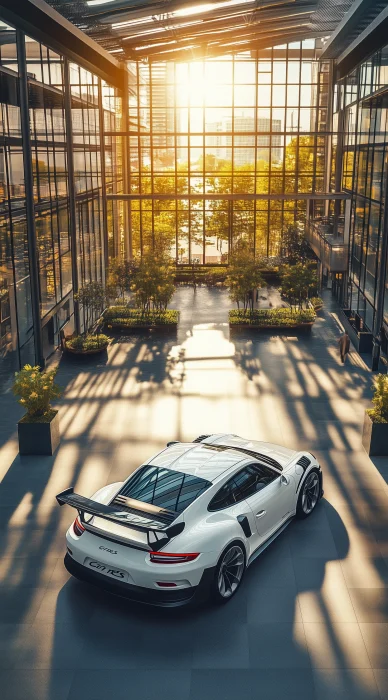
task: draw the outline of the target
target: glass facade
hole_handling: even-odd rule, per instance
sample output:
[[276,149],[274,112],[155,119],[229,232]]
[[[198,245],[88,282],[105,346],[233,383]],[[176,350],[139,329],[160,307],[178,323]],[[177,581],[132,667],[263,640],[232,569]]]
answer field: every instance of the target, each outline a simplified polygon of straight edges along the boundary
[[[326,148],[329,63],[318,63],[314,39],[265,50],[188,63],[174,62],[133,64],[131,68],[136,77],[136,90],[130,108],[129,119],[131,134],[129,141],[131,206],[130,222],[134,252],[142,252],[146,247],[166,247],[179,264],[194,262],[210,264],[227,262],[229,249],[240,239],[245,239],[257,255],[275,256],[280,252],[282,234],[289,224],[305,221],[306,200],[298,200],[298,193],[322,192],[325,188],[325,156]],[[294,195],[287,200],[276,196],[285,194]]]
[[334,127],[339,123],[344,123],[344,137],[342,167],[342,188],[351,194],[350,248],[348,297],[347,304],[353,312],[359,314],[366,329],[378,334],[381,328],[377,312],[380,289],[385,285],[385,296],[382,323],[388,332],[388,287],[386,269],[386,261],[382,258],[383,242],[388,234],[384,219],[387,215],[386,208],[388,153],[388,100],[385,92],[388,87],[388,46],[361,64],[336,86],[334,106]]
[[[120,91],[101,78],[29,37],[21,34],[25,56],[18,56],[17,31],[2,22],[0,44],[0,140],[0,321],[0,380],[22,365],[46,359],[60,343],[60,330],[65,326],[72,331],[74,327],[73,286],[104,279],[109,255],[118,255],[122,249],[123,227],[120,203],[112,202],[106,207],[105,192],[123,192],[122,171],[122,137],[112,135],[121,128],[122,107]],[[29,234],[36,240],[41,340],[43,358],[37,357],[32,312],[29,248]],[[33,184],[32,202],[34,222],[29,231],[26,208],[25,167],[27,161],[31,164]],[[27,82],[28,114],[22,114],[20,92],[23,79]],[[22,119],[28,124],[29,139],[23,138]],[[72,245],[71,206],[75,223],[74,240]],[[75,281],[72,254],[76,257],[77,272]],[[81,315],[80,330],[84,326]]]

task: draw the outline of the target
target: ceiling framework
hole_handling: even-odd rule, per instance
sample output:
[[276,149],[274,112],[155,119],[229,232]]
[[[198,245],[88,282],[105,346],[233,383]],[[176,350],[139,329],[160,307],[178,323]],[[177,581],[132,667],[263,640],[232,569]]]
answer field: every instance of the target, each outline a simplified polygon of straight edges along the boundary
[[203,59],[232,53],[262,49],[308,38],[328,38],[343,19],[353,2],[348,0],[190,0],[102,0],[49,0],[49,4],[118,59],[125,60],[147,60],[151,61]]

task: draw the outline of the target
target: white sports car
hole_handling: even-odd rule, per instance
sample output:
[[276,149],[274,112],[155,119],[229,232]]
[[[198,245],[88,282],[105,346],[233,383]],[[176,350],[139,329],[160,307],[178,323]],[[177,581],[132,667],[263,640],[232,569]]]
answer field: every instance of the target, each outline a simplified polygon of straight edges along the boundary
[[228,601],[239,588],[246,568],[285,528],[293,517],[305,518],[312,513],[323,493],[321,468],[313,454],[293,451],[270,443],[247,440],[228,433],[198,437],[193,443],[171,443],[139,468],[124,482],[110,484],[97,491],[91,499],[78,495],[70,488],[57,495],[57,503],[70,505],[78,510],[78,515],[66,534],[67,550],[64,564],[72,575],[115,593],[146,603],[168,606],[181,605],[210,595],[218,602]]

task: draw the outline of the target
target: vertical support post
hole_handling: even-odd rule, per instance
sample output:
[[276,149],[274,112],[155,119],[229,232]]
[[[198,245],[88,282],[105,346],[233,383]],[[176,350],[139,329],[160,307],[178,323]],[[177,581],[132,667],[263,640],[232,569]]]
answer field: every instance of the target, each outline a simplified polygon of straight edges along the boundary
[[[333,122],[334,112],[333,114],[334,104],[334,63],[331,59],[329,63],[328,94],[327,117],[326,127],[328,132],[325,138],[326,163],[324,183],[324,191],[329,193],[330,189],[331,170],[332,162],[332,142]],[[329,217],[330,200],[325,200],[325,217]]]
[[[123,114],[123,131],[125,135],[123,137],[123,170],[124,192],[130,193],[130,179],[129,156],[129,107],[128,84],[128,78],[127,69],[123,68],[123,98],[122,102]],[[130,199],[123,200],[124,248],[124,260],[131,260],[133,256],[132,241],[131,219],[130,212]],[[138,129],[140,130],[139,124]]]
[[[74,173],[73,140],[73,136],[71,106],[71,93],[69,63],[66,57],[64,59],[64,93],[65,111],[66,141],[68,172],[68,191],[69,213],[69,227],[71,251],[72,282],[74,295],[78,293],[79,287],[77,256],[76,206]],[[76,334],[80,334],[80,320],[79,305],[77,301],[74,301],[74,325]]]
[[103,234],[104,272],[105,280],[107,280],[109,260],[108,235],[107,214],[106,183],[105,160],[105,153],[104,118],[102,92],[102,81],[99,77],[98,84],[98,91],[99,89],[98,97],[99,119],[100,144],[101,164],[101,182],[102,200],[103,222]]
[[388,177],[386,177],[385,191],[384,196],[384,210],[383,223],[381,237],[381,249],[380,254],[381,264],[378,272],[377,293],[377,301],[373,332],[372,369],[372,371],[377,371],[379,367],[380,352],[381,346],[381,330],[383,322],[385,287],[385,282],[387,271],[388,241]]
[[23,149],[23,154],[25,189],[27,236],[31,291],[31,301],[35,348],[35,362],[43,369],[45,365],[43,350],[42,328],[40,314],[40,292],[38,255],[35,226],[35,217],[33,183],[32,153],[31,148],[28,91],[25,43],[25,34],[20,30],[16,30],[16,38],[19,72],[19,85],[21,126]]

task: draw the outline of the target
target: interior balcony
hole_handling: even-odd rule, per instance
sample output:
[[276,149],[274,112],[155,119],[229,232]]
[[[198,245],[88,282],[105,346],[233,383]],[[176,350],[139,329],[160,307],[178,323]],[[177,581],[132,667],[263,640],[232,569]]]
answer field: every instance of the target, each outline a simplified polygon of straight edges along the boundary
[[349,245],[345,238],[345,224],[344,217],[337,217],[336,221],[333,217],[319,217],[321,218],[311,219],[306,223],[305,236],[311,247],[327,271],[337,273],[346,272],[348,264],[348,257]]

